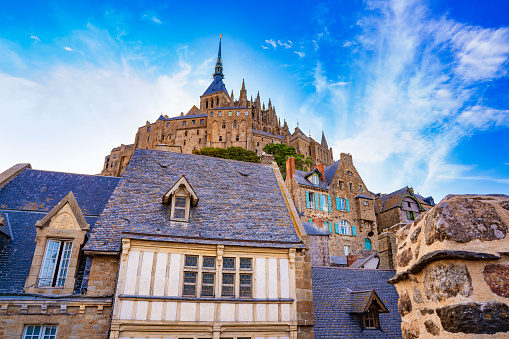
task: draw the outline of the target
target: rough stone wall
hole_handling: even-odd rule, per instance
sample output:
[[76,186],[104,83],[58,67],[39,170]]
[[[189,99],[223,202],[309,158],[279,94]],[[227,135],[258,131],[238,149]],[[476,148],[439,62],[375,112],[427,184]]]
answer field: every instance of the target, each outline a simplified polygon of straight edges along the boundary
[[426,214],[414,222],[403,227],[397,233],[398,250],[396,259],[397,274],[390,282],[395,283],[400,297],[398,305],[402,320],[403,338],[430,338],[438,336],[442,338],[507,338],[509,334],[509,196],[494,195],[486,196],[469,195],[457,196],[448,196]]
[[115,255],[113,256],[96,256],[92,257],[92,261],[88,283],[87,296],[91,297],[110,296],[114,293],[116,284],[119,262],[119,258]]
[[[308,249],[304,250],[300,249],[296,251],[295,262],[296,292],[297,316],[297,339],[310,339],[314,338],[314,333],[313,329],[314,323],[314,308],[313,303],[311,263],[310,253]],[[309,248],[309,240],[304,238],[304,242],[307,248]]]
[[377,220],[378,230],[381,231],[401,222],[402,222],[401,212],[399,207],[398,207],[379,213],[378,213],[376,218]]
[[311,265],[314,267],[318,266],[325,267],[330,266],[329,241],[329,237],[326,235],[310,235],[309,238]]
[[[111,314],[111,306],[106,307],[90,306],[82,305],[82,309],[74,302],[75,306],[66,306],[69,302],[54,301],[49,305],[44,303],[40,304],[30,304],[26,309],[22,309],[20,305],[9,305],[0,315],[0,338],[11,339],[18,339],[22,337],[25,325],[57,325],[57,339],[77,339],[81,338],[98,339],[107,338],[109,329]],[[46,305],[42,309],[41,305]]]

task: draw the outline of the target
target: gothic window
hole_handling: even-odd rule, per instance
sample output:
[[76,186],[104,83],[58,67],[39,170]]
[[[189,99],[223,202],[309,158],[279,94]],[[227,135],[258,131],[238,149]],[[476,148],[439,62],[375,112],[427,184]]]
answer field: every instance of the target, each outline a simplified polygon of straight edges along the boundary
[[222,129],[226,129],[226,123],[224,120],[222,123]]
[[199,131],[198,129],[196,135],[199,135]]
[[209,107],[208,102],[208,101],[206,101],[206,109],[208,109],[208,105]]
[[219,103],[219,98],[217,98],[216,100],[216,104],[218,107]]
[[214,115],[214,113],[212,112],[210,112],[210,117],[213,117]]
[[233,128],[236,129],[237,127],[237,123],[235,120],[233,123]]

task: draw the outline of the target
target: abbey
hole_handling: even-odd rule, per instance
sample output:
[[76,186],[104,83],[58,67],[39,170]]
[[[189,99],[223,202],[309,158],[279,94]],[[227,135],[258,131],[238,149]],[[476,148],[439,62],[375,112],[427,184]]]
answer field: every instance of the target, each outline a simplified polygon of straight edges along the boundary
[[136,148],[172,150],[178,152],[191,154],[193,150],[209,147],[227,148],[233,146],[253,151],[262,156],[264,146],[273,143],[283,143],[295,148],[297,152],[311,158],[313,164],[323,163],[327,166],[333,163],[333,149],[328,147],[324,134],[319,142],[306,135],[297,127],[292,134],[286,122],[278,118],[275,107],[269,98],[268,104],[262,103],[258,92],[255,99],[249,99],[244,80],[239,95],[236,99],[233,91],[229,94],[223,81],[224,78],[220,39],[218,54],[212,82],[200,98],[200,107],[194,106],[185,114],[181,113],[178,117],[161,116],[153,123],[147,122],[145,126],[139,127],[135,139],[134,144],[122,145],[113,149],[105,159],[104,165],[101,174],[108,176],[122,176]]

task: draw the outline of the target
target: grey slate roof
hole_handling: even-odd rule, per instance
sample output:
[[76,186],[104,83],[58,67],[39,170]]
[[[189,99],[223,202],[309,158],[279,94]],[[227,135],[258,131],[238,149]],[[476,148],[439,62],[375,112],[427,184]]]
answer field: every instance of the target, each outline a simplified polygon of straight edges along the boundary
[[243,106],[221,106],[223,107],[218,107],[211,109],[214,110],[220,110],[237,109],[246,109],[249,107]]
[[219,75],[214,76],[214,77],[212,82],[207,89],[201,96],[214,93],[222,91],[225,91],[228,97],[229,97],[228,92],[225,85],[224,85],[222,77]]
[[345,266],[346,268],[347,264],[347,257],[345,256],[332,256],[330,257],[333,263],[337,265]]
[[357,198],[361,198],[365,199],[374,200],[373,198],[368,196],[364,194],[360,194],[355,197],[357,200]]
[[270,137],[275,137],[280,139],[284,139],[284,136],[279,135],[275,135],[271,133],[263,131],[252,129],[252,132],[260,134],[269,136]]
[[196,114],[192,115],[187,115],[174,117],[170,118],[165,118],[162,114],[158,119],[158,120],[169,121],[176,120],[180,120],[198,118],[207,117],[207,114]]
[[[214,244],[233,244],[264,247],[281,247],[288,248],[304,246],[297,235],[287,206],[277,181],[272,167],[259,164],[203,156],[152,150],[137,149],[133,156],[130,164],[91,234],[84,250],[109,251],[119,251],[121,237],[162,241]],[[189,222],[170,221],[170,206],[161,204],[163,196],[183,174],[200,199],[197,207],[191,207]]]
[[324,171],[325,177],[329,185],[331,184],[334,177],[341,163],[341,160],[339,160],[337,161],[326,167],[325,167]]
[[357,291],[347,292],[347,307],[346,309],[348,313],[363,313],[366,308],[368,302],[374,290],[364,290],[362,291]]
[[92,229],[120,178],[53,172],[26,169],[0,189],[0,215],[10,223],[13,237],[10,241],[3,237],[0,240],[0,293],[22,293],[25,281],[30,269],[35,248],[36,222],[41,219],[72,190],[87,222]]
[[306,178],[306,176],[310,173],[298,170],[295,170],[295,172],[294,177],[298,184],[304,185],[316,188],[326,189],[330,188],[329,187],[326,183],[321,180],[318,181],[318,185],[313,184],[313,183]]
[[328,228],[324,226],[325,227],[319,227],[313,222],[302,222],[302,223],[307,235],[327,235],[327,237],[330,233]]
[[[344,268],[314,267],[312,271],[312,275],[315,322],[314,331],[316,339],[329,338],[401,338],[401,318],[397,308],[398,294],[395,287],[386,282],[395,274],[395,270],[373,270]],[[390,313],[380,313],[379,318],[381,330],[363,330],[361,325],[362,317],[350,312],[350,294],[348,288],[354,291],[374,290],[388,309]]]

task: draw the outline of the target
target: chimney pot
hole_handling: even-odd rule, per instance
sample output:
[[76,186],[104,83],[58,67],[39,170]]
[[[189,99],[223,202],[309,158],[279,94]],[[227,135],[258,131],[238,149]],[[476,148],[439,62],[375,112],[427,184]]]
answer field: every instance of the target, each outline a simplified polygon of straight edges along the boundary
[[358,261],[358,256],[356,255],[347,255],[347,267],[349,267],[354,263]]

